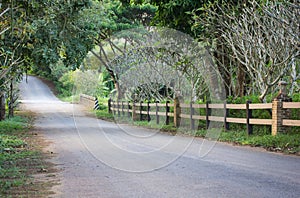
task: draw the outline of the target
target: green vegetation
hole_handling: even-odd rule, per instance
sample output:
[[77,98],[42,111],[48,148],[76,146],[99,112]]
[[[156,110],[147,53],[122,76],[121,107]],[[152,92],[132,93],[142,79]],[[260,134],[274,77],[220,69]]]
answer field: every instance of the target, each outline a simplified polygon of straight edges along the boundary
[[[287,88],[289,96],[299,92],[299,52],[298,48],[299,26],[297,1],[293,0],[271,1],[226,1],[214,0],[210,1],[184,0],[180,1],[168,0],[164,1],[152,0],[117,0],[107,1],[85,0],[71,1],[55,0],[43,0],[38,3],[34,1],[12,1],[4,0],[0,5],[1,18],[0,27],[0,108],[4,107],[9,101],[9,113],[12,118],[17,99],[17,88],[16,83],[20,81],[24,73],[31,73],[46,77],[56,83],[57,89],[62,97],[68,97],[81,91],[100,97],[105,97],[114,92],[118,97],[123,95],[119,82],[121,74],[142,63],[141,60],[148,60],[142,64],[157,62],[156,69],[161,65],[167,65],[183,71],[193,83],[193,100],[200,100],[205,101],[209,94],[203,81],[203,74],[198,72],[201,66],[193,64],[192,58],[176,52],[169,51],[163,47],[156,50],[139,50],[131,51],[131,47],[138,48],[143,46],[141,35],[145,35],[142,27],[154,26],[165,28],[172,28],[190,36],[198,44],[211,52],[212,60],[215,64],[213,69],[218,72],[224,87],[223,93],[230,100],[235,100],[239,97],[256,95],[260,102],[265,102],[277,95],[278,91],[277,83],[282,79],[290,83]],[[153,90],[149,93],[140,93],[147,97],[152,94],[152,98],[146,99],[157,100]],[[87,83],[86,79],[95,79],[99,79],[96,84]],[[80,85],[74,75],[85,81]],[[6,117],[0,111],[0,121]],[[180,40],[177,35],[174,39],[182,43],[184,39]],[[172,35],[168,34],[168,39],[173,40]],[[217,82],[211,77],[210,82]],[[160,87],[169,86],[162,83]],[[174,42],[175,47],[181,44]],[[95,86],[99,88],[86,89]],[[281,21],[287,22],[282,25]],[[79,74],[85,72],[84,76]]]
[[31,174],[35,174],[47,167],[43,161],[43,157],[41,153],[37,147],[33,147],[31,142],[34,135],[28,131],[31,129],[32,120],[32,116],[22,116],[15,116],[14,118],[8,119],[4,121],[0,121],[0,190],[0,197],[5,196],[29,196],[38,195],[36,190],[41,190],[40,195],[42,195],[42,186],[39,184],[33,182]]
[[282,152],[290,154],[299,154],[300,150],[300,134],[280,134],[276,136],[268,135],[257,135],[249,136],[244,132],[229,131],[227,132],[222,132],[219,138],[219,141],[229,142],[240,145],[247,145],[255,147],[262,147],[269,151]]

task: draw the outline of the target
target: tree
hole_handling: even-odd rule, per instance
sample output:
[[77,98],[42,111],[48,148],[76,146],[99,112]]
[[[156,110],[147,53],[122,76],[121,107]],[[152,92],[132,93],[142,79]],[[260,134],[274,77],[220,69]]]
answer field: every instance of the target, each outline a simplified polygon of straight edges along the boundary
[[[14,88],[14,84],[21,79],[23,73],[28,67],[24,63],[26,59],[26,52],[22,51],[26,47],[26,43],[28,40],[28,34],[27,34],[30,30],[28,23],[24,20],[25,11],[23,7],[23,2],[17,2],[15,5],[13,1],[10,2],[3,1],[1,5],[1,29],[3,29],[1,32],[1,37],[0,44],[1,42],[0,69],[1,76],[0,81],[1,82],[0,89],[0,94],[3,98],[5,91],[8,96],[9,112],[9,116],[13,116],[13,112],[17,98],[16,94],[16,90]],[[1,109],[3,109],[3,99],[1,98]],[[1,113],[3,118],[4,113]]]
[[[113,58],[125,53],[127,47],[132,44],[135,39],[130,36],[134,35],[132,34],[128,37],[125,35],[120,35],[119,41],[116,36],[114,42],[110,37],[117,32],[141,26],[145,26],[149,25],[150,21],[154,14],[156,9],[149,4],[140,4],[130,3],[127,1],[111,1],[100,5],[98,5],[103,12],[101,14],[106,16],[105,19],[99,25],[98,35],[95,39],[96,43],[99,48],[99,53],[92,49],[92,52],[100,61],[106,69],[110,75],[117,91],[120,94],[119,99],[121,96],[121,92],[118,81],[118,77],[114,69],[109,64]],[[99,15],[99,13],[90,13],[90,17],[94,15]]]
[[73,68],[73,69],[78,68],[88,52],[93,48],[94,44],[95,28],[93,24],[89,24],[84,15],[84,10],[89,8],[92,4],[90,0],[70,1],[57,0],[55,1],[45,0],[43,4],[37,4],[35,7],[35,13],[37,9],[43,16],[41,17],[36,17],[32,22],[32,26],[34,27],[35,31],[31,41],[33,47],[30,55],[34,64],[33,71],[38,73],[45,72],[46,75],[51,75],[50,65],[55,64],[60,60],[62,60],[65,66]]
[[9,90],[9,99],[10,115],[13,115],[13,107],[16,100],[13,83],[20,80],[24,72],[26,72],[31,68],[38,73],[51,74],[50,65],[56,63],[60,60],[63,60],[65,64],[74,68],[78,67],[87,53],[93,46],[95,33],[93,27],[90,27],[86,22],[81,20],[82,16],[81,11],[85,8],[90,5],[91,1],[87,0],[73,1],[56,0],[28,1],[15,1],[3,0],[1,4],[1,54],[0,59],[1,65],[0,69],[1,79],[1,90]]
[[[201,8],[206,5],[209,1],[189,0],[183,0],[179,1],[175,0],[167,0],[163,1],[157,0],[150,0],[150,3],[158,7],[158,9],[152,21],[153,26],[154,25],[158,25],[158,26],[171,28],[185,33],[188,34],[193,37],[197,37],[197,33],[196,35],[192,28],[193,24],[193,21],[191,13],[195,10]],[[197,11],[198,14],[201,11]]]
[[281,28],[286,30],[289,35],[290,42],[295,48],[295,53],[291,58],[291,60],[289,64],[291,65],[289,73],[290,75],[289,77],[285,78],[290,81],[291,85],[290,88],[289,95],[293,95],[294,91],[300,88],[298,83],[297,82],[300,78],[300,73],[299,50],[300,35],[299,31],[300,21],[299,17],[296,17],[300,14],[300,10],[299,1],[295,0],[293,1],[289,1],[277,4],[272,6],[266,7],[265,12],[267,15],[273,18],[279,22],[281,26]]
[[[283,27],[282,22],[269,14],[271,10],[275,13],[279,13],[281,9],[286,10],[289,3],[271,2],[262,7],[254,1],[251,2],[251,7],[244,7],[242,14],[238,17],[230,15],[232,23],[222,23],[223,27],[222,37],[223,37],[232,49],[233,57],[237,59],[246,69],[251,78],[252,79],[256,79],[251,82],[254,90],[260,93],[259,99],[263,102],[266,96],[277,83],[281,79],[286,75],[292,64],[294,58],[299,56],[299,35],[299,31],[294,29]],[[290,16],[282,15],[280,19],[288,21],[292,23],[296,23],[294,16],[291,18],[287,18]],[[295,25],[299,27],[299,19],[297,24]],[[298,35],[295,40],[294,35]]]

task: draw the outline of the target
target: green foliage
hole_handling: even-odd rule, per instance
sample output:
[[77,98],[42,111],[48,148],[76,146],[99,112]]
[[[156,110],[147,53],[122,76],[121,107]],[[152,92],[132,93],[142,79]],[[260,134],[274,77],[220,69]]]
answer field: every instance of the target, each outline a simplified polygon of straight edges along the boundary
[[78,70],[74,70],[76,71],[69,71],[65,73],[61,76],[56,84],[56,87],[59,93],[60,97],[69,97],[73,95],[76,96],[80,94],[86,94],[92,96],[97,96],[97,98],[107,98],[111,90],[110,85],[110,80],[106,80],[104,79],[108,77],[106,73],[98,73],[97,71],[91,70],[84,71]]
[[131,3],[131,4],[118,1],[114,0],[115,1],[110,1],[105,3],[104,6],[107,12],[109,13],[106,18],[108,18],[107,23],[103,23],[103,32],[110,34],[113,32],[119,31],[132,28],[135,28],[141,25],[147,26],[150,22],[155,13],[156,9],[157,8],[152,5],[147,3],[135,4],[137,3]]
[[156,124],[156,121],[149,121],[151,122],[145,121],[136,121],[132,122],[126,122],[132,124],[136,126],[144,127],[154,129],[158,129],[159,131],[166,132],[170,132],[174,133],[178,130],[171,124],[169,125],[163,124],[165,123],[160,124]]
[[192,32],[192,28],[193,22],[191,14],[190,14],[192,11],[201,7],[209,1],[186,0],[181,1],[173,0],[162,1],[156,0],[150,0],[150,4],[151,3],[159,8],[158,9],[153,20],[153,24],[165,27],[173,28],[180,31],[191,35],[195,37],[196,35]]
[[67,97],[72,95],[73,94],[73,90],[75,82],[74,79],[73,75],[73,71],[68,71],[70,72],[65,73],[61,76],[56,84],[56,87],[58,91],[60,96],[63,97]]
[[[26,175],[26,169],[23,167],[21,162],[28,160],[32,163],[35,160],[39,157],[39,153],[34,151],[27,150],[27,144],[24,140],[24,131],[27,131],[29,128],[31,123],[29,118],[18,116],[13,117],[15,118],[8,119],[4,121],[0,121],[0,190],[0,197],[8,192],[11,188],[20,186],[24,185],[28,180],[28,175]],[[27,169],[32,169],[32,167],[27,167]]]
[[18,116],[14,116],[16,117],[10,118],[4,121],[0,121],[0,133],[9,133],[11,134],[19,131],[22,130],[26,129],[27,125],[26,124],[27,120],[24,118]]
[[[224,142],[228,142],[240,145],[247,145],[255,147],[262,147],[270,151],[289,153],[293,153],[292,154],[300,152],[300,134],[280,134],[276,136],[268,135],[257,135],[249,136],[245,133],[247,132],[235,131],[230,131],[226,132],[221,132],[220,136],[218,140]],[[206,130],[199,130],[195,132],[195,135],[199,137],[205,137],[205,136],[207,132]]]
[[296,153],[300,151],[300,134],[280,134],[276,136],[269,135],[257,136],[249,136],[244,132],[231,131],[229,132],[222,132],[220,137],[219,140],[222,141],[231,142],[242,145],[248,145],[258,147],[262,147],[268,150],[289,153]]
[[103,108],[102,106],[101,110],[97,110],[95,111],[96,115],[96,117],[104,120],[109,120],[113,121],[114,119],[114,115],[110,113],[108,113],[108,109],[107,108]]
[[5,148],[3,149],[17,148],[21,147],[26,145],[27,144],[23,141],[14,136],[2,135],[0,135],[0,147]]
[[292,97],[292,101],[295,102],[300,102],[300,93],[294,93]]

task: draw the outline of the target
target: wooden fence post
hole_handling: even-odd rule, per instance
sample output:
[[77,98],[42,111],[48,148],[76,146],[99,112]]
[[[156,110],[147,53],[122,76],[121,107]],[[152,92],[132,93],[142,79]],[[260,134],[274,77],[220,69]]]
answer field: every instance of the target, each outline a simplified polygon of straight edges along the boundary
[[118,117],[120,117],[120,107],[118,99],[117,101],[117,109]]
[[282,105],[282,100],[280,99],[275,98],[272,102],[272,135],[274,136],[283,131],[282,120],[282,110],[283,112]]
[[141,100],[140,104],[139,113],[140,111],[140,115],[139,118],[140,116],[140,121],[144,120],[143,119],[143,113],[142,115],[143,105],[142,107],[143,102]]
[[246,119],[247,129],[247,133],[248,135],[252,135],[253,133],[253,128],[251,124],[250,125],[250,120],[252,117],[252,111],[249,107],[249,106],[251,103],[251,102],[249,99],[246,103]]
[[111,110],[113,115],[115,115],[116,112],[115,107],[115,101],[111,101],[111,104],[112,110]]
[[210,111],[208,100],[206,103],[206,129],[208,129],[210,124],[210,123],[209,117],[211,113],[211,109]]
[[128,118],[130,118],[130,114],[129,110],[130,108],[130,104],[128,100],[127,105],[127,114]]
[[227,104],[226,99],[224,102],[224,129],[225,131],[229,130],[229,123],[227,122],[227,118],[229,115],[229,108],[228,110],[226,106]]
[[164,124],[169,125],[170,121],[170,118],[168,114],[170,110],[169,105],[167,105],[171,102],[167,101],[166,102],[166,123]]
[[180,126],[180,116],[181,112],[180,103],[178,98],[177,96],[174,100],[174,126],[177,128],[181,127]]
[[136,110],[136,106],[134,101],[133,100],[132,111],[132,120],[135,121],[137,120]]
[[147,121],[150,122],[151,121],[150,112],[150,103],[148,100],[147,105]]
[[156,101],[156,124],[159,124],[159,117],[158,113],[159,109],[158,105],[158,101]]
[[124,102],[122,100],[121,105],[121,109],[122,115],[123,117],[125,113],[124,110]]
[[112,99],[110,97],[108,100],[108,113],[112,113],[111,106]]
[[194,111],[193,104],[194,103],[190,102],[190,126],[191,130],[194,130],[195,128],[195,120],[193,119]]

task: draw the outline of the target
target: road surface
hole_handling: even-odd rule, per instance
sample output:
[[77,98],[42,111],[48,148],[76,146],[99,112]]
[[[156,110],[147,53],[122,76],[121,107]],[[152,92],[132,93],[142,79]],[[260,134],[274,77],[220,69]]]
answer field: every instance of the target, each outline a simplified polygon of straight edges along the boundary
[[145,197],[149,198],[166,197],[202,197],[207,198],[212,197],[273,197],[300,197],[300,158],[295,156],[289,156],[267,152],[257,149],[227,145],[223,143],[205,142],[199,138],[173,136],[155,131],[98,120],[83,113],[78,106],[59,101],[51,92],[48,87],[37,78],[29,76],[27,84],[24,80],[20,85],[23,106],[28,109],[37,113],[38,117],[35,124],[47,139],[52,142],[49,149],[56,154],[55,161],[61,171],[60,176],[61,184],[54,189],[58,193],[53,197],[91,197],[110,198]]

